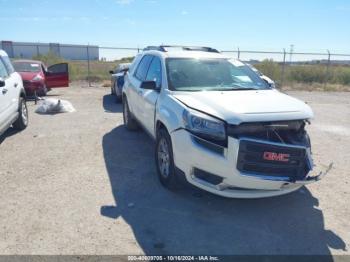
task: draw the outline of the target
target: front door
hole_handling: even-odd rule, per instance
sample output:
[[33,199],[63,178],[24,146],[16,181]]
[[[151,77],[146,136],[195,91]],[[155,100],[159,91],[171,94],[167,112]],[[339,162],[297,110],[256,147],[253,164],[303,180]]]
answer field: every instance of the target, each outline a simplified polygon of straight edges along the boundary
[[156,104],[161,88],[162,77],[161,62],[159,58],[154,56],[149,68],[146,78],[146,81],[156,81],[157,90],[143,90],[140,102],[141,121],[143,125],[147,130],[151,134],[155,134],[155,116]]
[[61,64],[56,64],[49,67],[45,73],[45,78],[46,86],[49,88],[68,87],[69,85],[69,79],[68,64],[66,63],[59,63]]

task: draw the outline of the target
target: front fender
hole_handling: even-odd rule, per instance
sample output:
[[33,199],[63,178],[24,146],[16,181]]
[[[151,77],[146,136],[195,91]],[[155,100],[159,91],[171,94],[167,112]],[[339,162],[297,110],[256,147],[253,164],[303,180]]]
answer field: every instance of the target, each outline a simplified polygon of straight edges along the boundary
[[158,102],[157,110],[156,115],[156,119],[155,123],[157,124],[159,121],[165,125],[169,133],[171,133],[175,130],[182,127],[182,116],[184,108],[183,104],[182,104],[178,101],[172,97],[168,95],[161,95],[161,96]]

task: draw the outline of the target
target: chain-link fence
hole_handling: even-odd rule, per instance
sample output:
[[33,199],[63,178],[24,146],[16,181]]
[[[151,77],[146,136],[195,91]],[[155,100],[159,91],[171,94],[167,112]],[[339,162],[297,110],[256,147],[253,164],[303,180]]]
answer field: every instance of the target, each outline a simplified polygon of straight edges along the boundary
[[[298,52],[282,50],[280,51],[267,51],[245,50],[238,48],[234,50],[226,50],[220,51],[225,55],[251,64],[276,82],[277,86],[308,89],[350,90],[350,54],[335,53],[330,51],[320,52]],[[40,43],[20,43],[16,42],[2,41],[1,48],[8,52],[11,58],[16,59],[24,58],[41,60],[48,65],[62,61],[68,61],[70,65],[70,76],[71,80],[81,80],[88,81],[90,86],[93,82],[98,82],[110,79],[109,71],[114,70],[119,63],[130,62],[137,53],[141,52],[143,48],[139,47],[114,47],[86,45],[67,45],[51,43],[46,44]]]

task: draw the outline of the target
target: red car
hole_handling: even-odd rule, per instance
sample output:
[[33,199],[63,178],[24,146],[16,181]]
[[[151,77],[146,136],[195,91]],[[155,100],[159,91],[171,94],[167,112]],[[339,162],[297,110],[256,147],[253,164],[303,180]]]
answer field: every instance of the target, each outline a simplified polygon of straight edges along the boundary
[[27,95],[34,95],[35,93],[40,96],[44,96],[52,88],[65,87],[69,87],[69,82],[68,63],[62,63],[53,65],[47,68],[41,61],[29,60],[17,60],[13,62],[15,70],[21,75],[23,82]]

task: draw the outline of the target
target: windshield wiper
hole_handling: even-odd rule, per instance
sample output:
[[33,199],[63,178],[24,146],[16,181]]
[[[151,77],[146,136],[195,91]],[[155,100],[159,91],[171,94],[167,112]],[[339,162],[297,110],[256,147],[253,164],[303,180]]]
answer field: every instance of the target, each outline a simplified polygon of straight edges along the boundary
[[222,88],[208,89],[205,91],[240,91],[244,90],[242,91],[246,90],[248,91],[249,90],[259,90],[261,89],[253,88],[247,88],[240,87],[236,88]]

